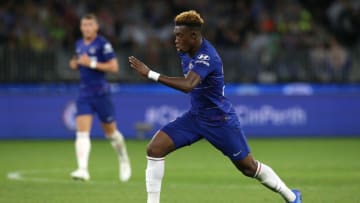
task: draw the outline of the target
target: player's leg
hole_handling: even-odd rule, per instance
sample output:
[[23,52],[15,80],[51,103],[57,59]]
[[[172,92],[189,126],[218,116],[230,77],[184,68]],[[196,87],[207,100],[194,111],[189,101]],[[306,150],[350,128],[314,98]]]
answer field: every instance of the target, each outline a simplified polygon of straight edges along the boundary
[[90,131],[92,123],[92,115],[90,114],[85,114],[81,115],[78,115],[76,119],[77,133],[76,131],[75,149],[78,168],[77,169],[71,173],[71,177],[75,179],[84,180],[89,180],[90,178],[88,171],[88,162],[91,148],[90,135]]
[[172,140],[166,133],[162,131],[158,131],[154,136],[150,142],[147,148],[147,156],[146,179],[146,189],[148,194],[147,199],[147,203],[160,203],[160,196],[162,180],[164,175],[165,161],[165,156],[176,149],[174,144]]
[[117,154],[118,155],[119,167],[119,175],[120,181],[125,182],[129,180],[131,176],[131,169],[130,160],[128,155],[124,137],[121,132],[117,129],[116,124],[114,121],[110,123],[102,123],[102,126],[108,140],[109,138],[111,145]]
[[93,104],[94,108],[98,115],[102,123],[102,127],[104,131],[106,136],[110,141],[111,144],[118,156],[119,170],[119,177],[120,181],[125,182],[129,180],[131,176],[131,169],[130,162],[127,151],[124,137],[118,129],[116,125],[115,118],[115,111],[110,95],[106,95],[101,97],[94,99]]
[[233,118],[225,122],[224,126],[213,128],[206,126],[201,126],[205,138],[213,145],[218,149],[224,153],[234,163],[238,170],[242,172],[246,176],[255,178],[261,182],[264,185],[274,191],[278,192],[288,202],[294,202],[296,196],[284,183],[272,169],[268,166],[255,160],[250,153],[250,149],[247,143],[247,141],[240,127],[240,125],[236,118]]
[[164,174],[165,162],[165,156],[179,148],[189,145],[202,138],[192,131],[195,122],[191,122],[188,114],[186,114],[172,122],[167,125],[161,130],[157,132],[150,142],[147,148],[147,157],[146,180],[146,187],[148,195],[147,199],[147,203],[160,203],[160,197],[161,185]]
[[273,169],[265,164],[255,160],[251,154],[248,154],[246,157],[240,160],[231,160],[237,168],[239,170],[246,176],[257,179],[265,186],[273,191],[278,193],[288,202],[301,202],[301,197],[296,197],[300,194],[297,194],[288,188],[284,182],[280,178],[273,170]]
[[175,145],[172,139],[164,132],[160,130],[153,136],[153,137],[147,147],[147,152],[146,150],[147,156],[147,157],[156,158],[162,158],[164,157],[176,149]]

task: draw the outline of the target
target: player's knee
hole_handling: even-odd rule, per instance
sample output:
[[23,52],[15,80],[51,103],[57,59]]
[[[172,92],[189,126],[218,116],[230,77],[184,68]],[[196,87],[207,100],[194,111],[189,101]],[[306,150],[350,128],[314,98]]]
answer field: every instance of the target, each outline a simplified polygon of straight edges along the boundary
[[152,147],[148,147],[146,153],[147,151],[147,156],[156,158],[160,158],[165,156],[163,152],[160,150]]
[[146,150],[147,156],[156,158],[160,158],[166,156],[166,154],[162,148],[160,147],[156,147],[150,144],[147,147],[147,152]]
[[255,173],[256,173],[256,169],[255,172],[253,169],[249,168],[244,168],[239,170],[243,173],[242,174],[248,177],[254,177]]
[[102,123],[102,126],[104,131],[107,138],[111,138],[115,133],[117,130],[115,122],[111,122],[113,123]]
[[248,177],[254,177],[254,176],[256,173],[257,168],[256,164],[244,163],[246,164],[242,163],[235,163],[235,165],[240,172],[244,175]]

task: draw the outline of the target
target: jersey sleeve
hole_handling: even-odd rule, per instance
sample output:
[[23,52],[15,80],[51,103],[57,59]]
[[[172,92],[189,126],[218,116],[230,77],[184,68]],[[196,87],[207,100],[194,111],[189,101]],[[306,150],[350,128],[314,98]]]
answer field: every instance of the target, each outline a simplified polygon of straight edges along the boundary
[[102,46],[101,50],[104,61],[107,61],[113,58],[115,58],[115,53],[111,44],[112,43],[110,43],[106,41]]
[[205,54],[201,54],[198,56],[197,57],[195,61],[194,59],[192,71],[196,73],[200,76],[201,80],[203,80],[214,70],[214,66],[211,66],[211,61],[210,56],[209,56]]

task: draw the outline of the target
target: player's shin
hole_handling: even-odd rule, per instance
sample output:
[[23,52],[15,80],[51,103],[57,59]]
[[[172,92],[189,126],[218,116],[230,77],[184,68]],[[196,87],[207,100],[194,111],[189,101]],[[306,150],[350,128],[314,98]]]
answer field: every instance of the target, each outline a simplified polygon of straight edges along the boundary
[[162,179],[164,175],[164,168],[165,162],[164,158],[159,158],[147,157],[146,179],[146,187],[148,195],[147,198],[147,203],[159,203],[160,201],[160,195]]
[[128,157],[125,143],[123,135],[118,131],[117,130],[111,135],[106,136],[108,137],[110,141],[112,146],[119,156],[120,159],[128,159]]
[[267,187],[272,190],[279,193],[287,202],[291,202],[295,200],[296,196],[295,195],[285,184],[273,170],[268,166],[258,161],[258,164],[256,173],[254,177]]
[[78,169],[85,170],[87,171],[88,167],[89,153],[90,155],[91,145],[89,132],[78,132],[76,133],[75,148],[77,161],[78,165]]
[[110,140],[112,146],[118,155],[119,165],[119,175],[120,181],[125,182],[129,180],[131,176],[131,170],[130,161],[128,157],[125,141],[123,136],[120,132],[116,130],[112,135],[109,135],[107,136]]

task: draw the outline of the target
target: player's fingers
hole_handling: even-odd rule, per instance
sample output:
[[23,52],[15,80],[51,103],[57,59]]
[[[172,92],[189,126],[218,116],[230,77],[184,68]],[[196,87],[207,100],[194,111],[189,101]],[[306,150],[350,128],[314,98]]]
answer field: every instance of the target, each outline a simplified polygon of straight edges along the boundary
[[136,58],[132,56],[130,56],[129,59],[130,64],[135,64],[136,62]]
[[130,62],[130,66],[134,69],[137,70],[139,68],[137,66],[131,63]]
[[139,64],[142,62],[140,60],[133,56],[131,56],[130,59],[132,61],[135,63]]
[[136,68],[136,63],[135,65],[133,61],[130,61],[130,66],[134,68]]
[[129,56],[131,57],[128,57],[129,61],[135,61],[137,59],[133,56]]
[[136,69],[138,69],[145,66],[145,64],[141,61],[135,57],[134,56],[130,56],[129,59],[130,64],[134,65],[132,67]]
[[132,57],[128,57],[128,60],[130,64],[133,64],[133,58]]
[[130,56],[129,59],[135,59],[136,61],[137,58],[133,56]]
[[135,66],[139,67],[141,64],[137,61],[132,61],[132,64]]

